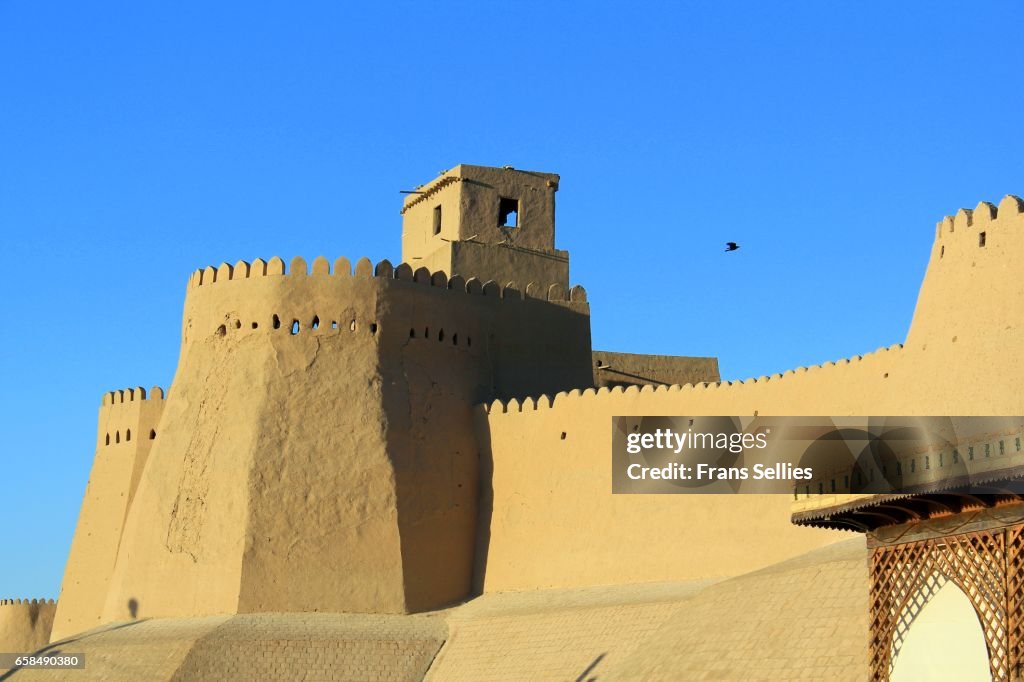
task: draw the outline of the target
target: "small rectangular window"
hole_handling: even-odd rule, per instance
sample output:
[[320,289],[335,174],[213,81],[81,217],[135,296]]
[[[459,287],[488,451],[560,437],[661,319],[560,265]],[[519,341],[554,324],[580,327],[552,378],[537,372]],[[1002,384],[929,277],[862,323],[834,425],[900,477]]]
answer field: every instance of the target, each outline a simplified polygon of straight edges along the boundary
[[519,200],[507,198],[500,198],[499,209],[498,223],[500,227],[507,227],[514,228],[519,226],[518,222],[519,204]]
[[433,235],[439,235],[441,231],[442,219],[442,207],[439,205],[434,207],[433,214]]
[[979,235],[979,247],[985,247],[986,243],[986,233],[984,232],[980,232]]

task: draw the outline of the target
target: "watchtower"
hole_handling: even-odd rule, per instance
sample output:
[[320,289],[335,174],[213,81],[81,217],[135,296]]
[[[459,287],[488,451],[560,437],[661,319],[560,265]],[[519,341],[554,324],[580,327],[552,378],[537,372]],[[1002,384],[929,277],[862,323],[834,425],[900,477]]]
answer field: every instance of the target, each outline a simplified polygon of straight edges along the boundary
[[503,285],[513,281],[521,285],[531,282],[568,284],[568,252],[555,249],[555,195],[559,186],[559,175],[519,170],[510,167],[496,168],[462,164],[455,167],[407,196],[401,212],[403,217],[402,259],[413,266],[484,281],[493,280]]

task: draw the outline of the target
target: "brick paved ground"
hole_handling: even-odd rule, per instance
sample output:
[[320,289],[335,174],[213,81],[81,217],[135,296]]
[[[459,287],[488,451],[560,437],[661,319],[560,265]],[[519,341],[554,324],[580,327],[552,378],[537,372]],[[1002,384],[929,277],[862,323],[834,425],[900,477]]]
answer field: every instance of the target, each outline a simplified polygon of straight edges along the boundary
[[854,538],[750,574],[726,580],[487,595],[446,611],[413,616],[338,614],[260,614],[188,619],[161,619],[109,625],[52,646],[50,652],[85,652],[88,666],[85,671],[0,671],[0,680],[330,680],[366,680],[454,682],[465,680],[738,680],[801,679],[864,680],[867,676],[867,557],[863,538]]

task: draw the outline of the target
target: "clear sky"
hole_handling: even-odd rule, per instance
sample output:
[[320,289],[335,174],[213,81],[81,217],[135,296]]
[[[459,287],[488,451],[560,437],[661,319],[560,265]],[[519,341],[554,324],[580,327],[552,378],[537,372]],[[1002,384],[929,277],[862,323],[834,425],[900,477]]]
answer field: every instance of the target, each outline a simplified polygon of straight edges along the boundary
[[[859,354],[904,340],[938,219],[959,209],[1024,191],[1024,47],[1020,2],[884,2],[663,3],[476,3],[36,2],[0,0],[0,221],[5,267],[0,363],[3,485],[0,494],[0,597],[56,597],[93,454],[97,411],[103,391],[130,386],[170,385],[176,364],[185,281],[195,267],[272,256],[400,258],[400,194],[458,163],[497,165],[560,173],[557,243],[571,253],[571,280],[588,288],[596,349],[719,357],[724,378],[740,379]],[[736,254],[722,252],[729,239],[743,246]]]

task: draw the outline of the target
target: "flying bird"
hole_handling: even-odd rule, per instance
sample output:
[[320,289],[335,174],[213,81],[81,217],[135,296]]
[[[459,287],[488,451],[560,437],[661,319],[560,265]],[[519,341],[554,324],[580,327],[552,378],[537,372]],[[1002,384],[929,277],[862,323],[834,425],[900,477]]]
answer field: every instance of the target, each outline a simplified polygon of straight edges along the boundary
[[728,252],[737,250],[740,248],[738,244],[734,242],[726,242],[726,247],[725,251]]

